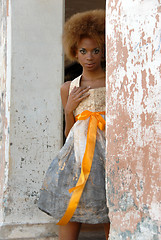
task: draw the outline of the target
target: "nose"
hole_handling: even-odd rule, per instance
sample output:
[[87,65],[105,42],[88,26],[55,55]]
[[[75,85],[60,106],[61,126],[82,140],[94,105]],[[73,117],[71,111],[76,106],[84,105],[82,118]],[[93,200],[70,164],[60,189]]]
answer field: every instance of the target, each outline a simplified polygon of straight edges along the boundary
[[92,60],[93,57],[92,52],[88,52],[87,55],[87,60]]

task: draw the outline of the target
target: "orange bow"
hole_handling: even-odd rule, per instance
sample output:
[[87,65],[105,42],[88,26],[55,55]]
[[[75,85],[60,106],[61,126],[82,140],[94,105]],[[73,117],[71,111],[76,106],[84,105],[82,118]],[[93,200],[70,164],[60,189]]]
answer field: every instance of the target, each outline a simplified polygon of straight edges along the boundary
[[104,130],[105,126],[105,121],[101,114],[105,116],[105,112],[92,112],[87,110],[85,111],[75,117],[76,121],[79,120],[84,120],[90,117],[87,135],[87,138],[86,147],[82,162],[81,173],[77,183],[76,186],[70,189],[69,190],[70,193],[74,192],[73,193],[69,202],[68,206],[64,215],[61,219],[57,224],[59,225],[63,225],[67,224],[72,217],[77,207],[87,180],[90,173],[91,168],[95,149],[96,136],[97,130],[97,126],[101,129],[99,130]]

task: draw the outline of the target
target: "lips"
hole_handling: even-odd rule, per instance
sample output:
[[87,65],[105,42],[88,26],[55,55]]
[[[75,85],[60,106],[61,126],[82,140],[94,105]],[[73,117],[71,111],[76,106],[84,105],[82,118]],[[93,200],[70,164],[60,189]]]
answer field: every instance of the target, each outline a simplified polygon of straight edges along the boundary
[[94,63],[86,63],[85,65],[88,67],[92,67],[96,64]]

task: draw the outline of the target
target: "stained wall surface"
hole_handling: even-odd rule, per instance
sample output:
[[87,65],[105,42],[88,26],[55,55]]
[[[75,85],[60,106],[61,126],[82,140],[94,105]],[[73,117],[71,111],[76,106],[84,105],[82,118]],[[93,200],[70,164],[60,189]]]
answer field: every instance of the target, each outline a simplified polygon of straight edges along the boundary
[[110,210],[111,227],[110,236],[110,240],[156,240],[161,239],[161,139],[161,2],[157,0],[128,0],[128,4],[126,0],[107,0],[106,27],[107,51],[107,163],[106,167],[107,181],[107,197]]
[[[0,222],[2,218],[3,220],[3,212],[1,207],[3,202],[3,194],[5,191],[5,183],[7,180],[7,168],[8,162],[4,160],[9,158],[9,133],[8,135],[9,127],[9,123],[10,119],[9,114],[9,94],[8,94],[10,86],[9,85],[9,81],[8,81],[10,73],[7,60],[8,60],[7,55],[7,33],[9,30],[8,18],[9,14],[8,5],[8,1],[0,1],[0,17],[1,15],[0,22]],[[9,44],[8,43],[8,48],[10,48]],[[7,68],[8,70],[8,75],[7,72]]]
[[52,224],[52,219],[38,209],[37,202],[44,175],[50,163],[62,145],[62,112],[60,94],[60,86],[63,81],[63,54],[61,38],[64,19],[64,3],[62,0],[56,1],[25,0],[7,1],[0,1],[2,8],[0,8],[1,13],[0,24],[1,30],[0,57],[2,69],[0,71],[1,96],[0,131],[0,165],[1,163],[0,182],[1,186],[0,190],[1,196],[0,201],[0,239],[37,239],[41,236],[41,239],[52,236],[55,240],[57,235],[57,230],[56,226]]

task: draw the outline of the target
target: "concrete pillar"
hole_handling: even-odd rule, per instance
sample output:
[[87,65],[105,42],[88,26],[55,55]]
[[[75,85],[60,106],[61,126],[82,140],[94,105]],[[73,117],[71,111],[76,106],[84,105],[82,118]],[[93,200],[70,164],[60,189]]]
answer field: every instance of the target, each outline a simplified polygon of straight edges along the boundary
[[62,145],[62,116],[60,94],[59,90],[63,80],[63,55],[61,39],[63,22],[64,20],[63,0],[56,1],[50,0],[46,1],[40,0],[19,0],[13,1],[7,0],[1,0],[0,3],[2,7],[0,11],[1,17],[0,27],[2,32],[0,46],[0,61],[3,68],[0,73],[0,81],[2,88],[0,88],[1,98],[0,133],[0,162],[1,166],[0,183],[0,225],[0,239],[45,239],[50,236],[53,239],[57,239],[57,227],[52,223],[52,219],[37,209],[37,200],[46,169]]
[[110,240],[157,240],[161,239],[161,157],[161,4],[160,0],[107,0],[106,36],[107,42],[107,164],[106,168],[107,178],[107,193],[108,203],[110,210],[111,225]]

